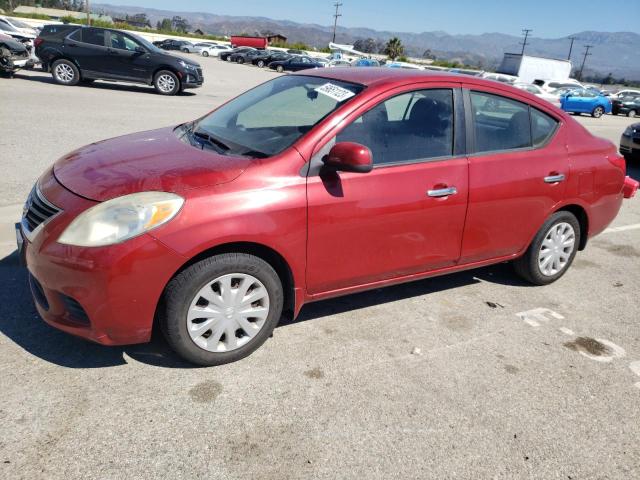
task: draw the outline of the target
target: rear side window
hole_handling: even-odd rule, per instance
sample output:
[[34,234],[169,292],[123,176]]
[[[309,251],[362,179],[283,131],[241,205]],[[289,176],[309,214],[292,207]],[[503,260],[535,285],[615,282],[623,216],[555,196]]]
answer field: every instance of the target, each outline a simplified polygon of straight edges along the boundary
[[105,31],[100,29],[90,28],[82,29],[82,41],[89,44],[101,46],[105,46]]
[[70,35],[67,37],[71,40],[82,42],[82,31],[83,30],[79,29],[75,31]]
[[474,121],[477,152],[484,152],[516,149],[530,147],[532,143],[531,138],[531,130],[528,105],[521,102],[490,94],[478,92],[471,92],[471,99]]
[[531,123],[533,146],[538,147],[546,143],[553,135],[559,122],[548,115],[534,108],[531,108]]

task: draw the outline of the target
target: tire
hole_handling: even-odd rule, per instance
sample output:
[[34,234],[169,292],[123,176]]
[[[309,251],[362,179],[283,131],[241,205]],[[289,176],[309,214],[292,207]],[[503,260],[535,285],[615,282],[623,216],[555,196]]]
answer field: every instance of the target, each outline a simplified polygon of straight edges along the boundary
[[207,51],[203,51],[202,54],[202,56],[207,57],[209,56],[209,53]]
[[181,52],[186,53],[190,53],[188,49],[186,48],[185,48],[181,50],[183,51]]
[[172,71],[166,70],[162,70],[157,72],[154,78],[153,84],[156,90],[159,94],[166,95],[174,95],[180,91],[181,87],[180,82],[178,78]]
[[257,62],[257,66],[260,68],[264,68],[265,64],[264,60],[260,60]]
[[279,73],[283,73],[284,71],[284,67],[281,65],[279,65],[276,67],[276,71]]
[[[266,261],[252,255],[240,253],[228,253],[210,257],[191,265],[170,281],[165,290],[159,317],[161,328],[168,343],[175,352],[187,361],[204,366],[221,365],[239,360],[251,354],[269,338],[281,317],[283,305],[283,288],[277,273]],[[239,289],[250,288],[242,297],[254,296],[261,299],[252,301],[242,308],[259,312],[253,321],[246,315],[239,315],[237,310],[240,304],[231,293],[235,290],[238,295]],[[210,313],[208,320],[188,315],[200,311]],[[223,292],[226,281],[230,292],[225,299]],[[207,301],[202,295],[211,295],[211,301]],[[245,319],[240,322],[236,318]]]
[[55,82],[62,85],[72,86],[77,85],[81,78],[80,71],[74,63],[65,59],[59,59],[52,64],[51,71]]
[[238,65],[239,64],[243,64],[245,63],[245,59],[243,57],[239,57],[237,60]]
[[633,118],[637,116],[637,111],[633,109],[628,112],[627,113],[627,117],[629,117]]
[[601,106],[596,106],[598,107],[595,107],[591,114],[593,118],[600,118],[605,113],[605,109]]
[[[574,259],[580,244],[581,233],[579,222],[572,213],[565,211],[559,211],[550,216],[537,233],[524,255],[513,262],[516,273],[525,280],[535,285],[546,285],[552,283],[561,277],[567,271]],[[558,230],[567,232],[567,240],[558,239],[560,248],[563,241],[568,241],[571,237],[570,233],[573,233],[573,243],[570,251],[564,250],[565,258],[564,263],[558,262],[558,268],[551,268],[555,261],[553,252],[545,257],[551,257],[551,262],[545,265],[547,272],[542,271],[540,258],[543,247],[548,252],[553,248],[548,242],[553,243],[553,233]]]

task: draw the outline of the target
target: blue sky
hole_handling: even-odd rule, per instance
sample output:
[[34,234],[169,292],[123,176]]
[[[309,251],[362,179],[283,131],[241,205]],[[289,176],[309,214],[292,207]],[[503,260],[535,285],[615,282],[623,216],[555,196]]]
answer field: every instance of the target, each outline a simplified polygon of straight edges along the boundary
[[[534,37],[554,38],[585,30],[640,32],[640,0],[513,0],[509,1],[455,0],[428,1],[424,0],[340,0],[342,4],[339,24],[351,27],[368,27],[372,29],[414,32],[442,30],[452,34],[496,32],[519,35],[522,28],[532,28]],[[238,0],[181,0],[101,0],[105,3],[150,7],[175,11],[198,11],[226,15],[264,16],[271,18],[326,25],[333,24],[333,0]]]

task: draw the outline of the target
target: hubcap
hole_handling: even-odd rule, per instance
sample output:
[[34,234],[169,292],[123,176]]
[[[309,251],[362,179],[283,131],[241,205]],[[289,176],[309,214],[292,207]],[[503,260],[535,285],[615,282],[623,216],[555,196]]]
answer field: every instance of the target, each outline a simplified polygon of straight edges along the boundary
[[249,342],[263,327],[269,312],[269,295],[263,284],[256,278],[247,274],[235,273],[219,277],[206,285],[196,294],[191,303],[186,318],[189,335],[196,345],[205,350],[212,352],[228,352],[241,347]]
[[554,276],[565,268],[572,254],[575,244],[575,233],[573,228],[569,223],[563,222],[551,227],[544,239],[541,246],[538,257],[538,265],[542,274],[546,276]]
[[60,80],[67,83],[72,81],[75,75],[73,69],[67,64],[62,63],[57,65],[55,71],[56,77]]
[[604,110],[600,107],[597,107],[595,111],[595,115],[596,117],[600,117],[602,115],[603,111]]
[[158,78],[158,87],[161,91],[166,92],[171,92],[175,87],[176,83],[173,77],[169,75],[166,74],[162,75]]

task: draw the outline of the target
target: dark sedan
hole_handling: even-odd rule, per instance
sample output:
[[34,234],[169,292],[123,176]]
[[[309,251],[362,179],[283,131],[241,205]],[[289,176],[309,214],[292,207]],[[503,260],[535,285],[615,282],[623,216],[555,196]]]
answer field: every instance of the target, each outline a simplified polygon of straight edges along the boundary
[[616,115],[620,114],[625,115],[629,117],[635,117],[640,115],[640,95],[636,96],[625,96],[619,99],[614,99],[612,102],[612,113]]
[[253,59],[261,55],[264,51],[254,49],[238,52],[232,53],[228,58],[229,61],[238,63],[242,64],[246,62],[251,64]]
[[273,62],[279,61],[283,61],[288,59],[292,56],[286,52],[278,51],[264,51],[259,55],[252,58],[251,63],[261,68],[266,66]]
[[634,158],[640,157],[640,123],[637,123],[630,125],[626,128],[621,137],[619,151],[623,155],[627,161],[631,161]]
[[285,71],[298,71],[306,69],[315,68],[323,68],[322,64],[309,57],[303,56],[296,56],[288,59],[280,61],[276,61],[269,63],[269,68],[277,71],[281,73]]
[[257,50],[251,47],[238,47],[231,50],[226,51],[222,52],[218,55],[219,60],[227,61],[231,61],[231,55],[233,55],[239,53],[244,53],[249,51],[253,51]]
[[171,39],[165,39],[167,40],[153,42],[153,46],[154,45],[164,50],[175,50],[184,51],[185,47],[192,46],[191,42]]

